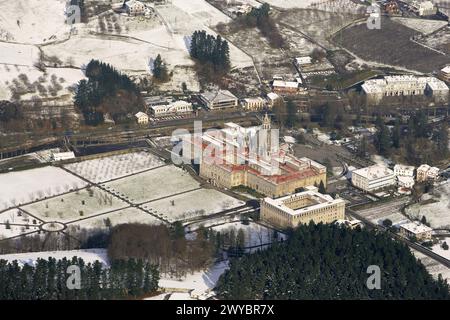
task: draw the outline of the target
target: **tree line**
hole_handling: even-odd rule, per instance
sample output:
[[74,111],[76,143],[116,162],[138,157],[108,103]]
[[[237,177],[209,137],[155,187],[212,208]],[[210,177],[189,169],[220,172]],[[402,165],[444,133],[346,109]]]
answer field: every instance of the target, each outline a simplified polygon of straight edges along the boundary
[[142,103],[142,99],[138,88],[127,75],[122,74],[109,64],[92,59],[86,67],[85,75],[89,79],[79,81],[74,100],[75,106],[83,113],[86,124],[94,126],[103,123],[105,114],[109,113],[115,121],[126,121],[128,114],[138,112]]
[[286,44],[277,27],[275,21],[271,18],[269,13],[271,9],[269,4],[265,3],[258,8],[254,8],[247,14],[237,19],[238,24],[240,24],[246,27],[257,27],[260,31],[263,36],[268,40],[271,47],[276,48],[283,48]]
[[14,102],[3,100],[4,101],[0,101],[0,122],[5,122],[3,123],[10,122],[10,121],[23,119],[23,113],[21,108],[19,104]]
[[178,276],[182,276],[189,272],[197,271],[202,269],[210,264],[214,256],[214,244],[208,239],[206,234],[202,232],[198,232],[195,239],[189,240],[186,239],[183,226],[179,222],[170,227],[163,225],[125,224],[112,227],[108,245],[108,255],[111,260],[132,259],[143,259],[159,266],[159,270],[163,273],[169,273]]
[[[414,256],[405,244],[392,240],[388,235],[358,228],[354,230],[334,225],[312,224],[299,226],[301,227],[291,232],[287,241],[273,245],[268,249],[232,260],[229,269],[220,278],[216,289],[220,297],[226,299],[425,299],[450,299],[449,285],[440,277],[436,280],[428,273],[423,265]],[[367,285],[368,276],[367,269],[370,265],[379,266],[381,272],[380,277],[380,290],[370,290]]]
[[437,125],[435,128],[429,123],[427,114],[421,110],[411,115],[408,120],[406,125],[402,125],[401,120],[397,118],[393,127],[390,129],[379,116],[375,123],[377,130],[375,137],[375,146],[377,151],[384,156],[389,156],[393,154],[398,154],[408,162],[414,165],[419,165],[423,163],[432,163],[447,158],[449,155],[448,140],[449,142],[448,130],[448,126],[444,123]]
[[230,66],[229,46],[227,41],[222,39],[220,35],[216,37],[207,33],[203,30],[192,33],[190,48],[190,56],[194,59],[212,68],[214,72],[225,73],[229,70]]
[[[87,263],[81,258],[74,257],[70,260],[65,258],[58,260],[52,258],[46,259],[38,259],[33,265],[27,264],[21,265],[15,260],[11,262],[0,260],[0,300],[83,300],[124,299],[142,296],[154,292],[158,289],[159,273],[156,266],[142,260],[114,260],[109,267],[105,267],[98,261]],[[72,283],[68,269],[72,265],[78,266],[80,271],[80,289],[70,289],[67,283]]]

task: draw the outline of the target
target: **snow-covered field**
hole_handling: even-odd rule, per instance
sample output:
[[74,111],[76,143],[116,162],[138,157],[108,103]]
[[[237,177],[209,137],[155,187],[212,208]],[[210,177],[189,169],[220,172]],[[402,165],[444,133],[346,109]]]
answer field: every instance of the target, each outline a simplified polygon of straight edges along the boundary
[[25,203],[29,201],[63,193],[71,189],[83,187],[87,184],[82,180],[70,174],[59,168],[49,166],[46,167],[23,171],[0,174],[0,210],[16,205]]
[[187,1],[183,0],[172,0],[173,5],[181,9],[200,22],[208,26],[216,25],[221,22],[226,23],[230,21],[230,18],[205,1],[203,0],[191,0]]
[[[167,28],[173,36],[173,42],[185,50],[186,55],[188,55],[189,42],[189,38],[194,31],[199,30],[206,30],[209,34],[217,35],[209,27],[217,24],[221,22],[226,23],[230,21],[230,18],[203,0],[193,0],[189,1],[175,0],[172,5],[160,6],[156,7],[158,12],[166,24]],[[252,66],[252,61],[250,57],[231,43],[230,46],[230,58],[232,67],[245,67]]]
[[107,266],[109,263],[107,255],[106,249],[85,249],[83,250],[54,251],[32,252],[28,253],[10,254],[0,255],[0,260],[5,260],[11,262],[17,260],[19,264],[23,265],[24,264],[34,265],[37,259],[42,259],[48,260],[51,257],[56,259],[60,259],[67,258],[68,260],[74,257],[82,258],[85,263],[92,263],[98,261]]
[[[0,0],[0,53],[0,99],[10,99],[11,95],[9,87],[14,79],[21,74],[25,74],[32,83],[45,74],[33,66],[39,59],[40,52],[37,45],[50,43],[56,41],[66,39],[69,35],[70,26],[65,24],[65,19],[64,10],[66,6],[66,0],[42,0],[38,1],[20,0],[14,1]],[[62,69],[58,70],[47,70],[48,75],[54,74],[59,78],[64,78],[64,83],[63,88],[56,93],[61,96],[69,93],[66,88],[84,77],[80,70]],[[30,96],[21,97],[24,99],[31,98],[31,94]],[[44,85],[46,86],[45,81],[40,81]]]
[[1,51],[0,60],[0,64],[16,65],[25,66],[32,66],[38,60],[39,56],[39,50],[36,46],[24,44],[8,43],[4,42],[0,42],[0,53]]
[[[209,215],[246,204],[217,190],[201,188],[199,183],[187,172],[173,165],[167,165],[153,154],[145,152],[134,152],[117,155],[68,164],[66,168],[91,181],[109,181],[100,184],[110,192],[108,192],[97,186],[88,186],[86,182],[60,168],[50,166],[42,168],[9,173],[0,175],[0,195],[4,211],[0,216],[0,236],[7,238],[34,231],[44,222],[59,222],[72,230],[100,228],[126,223],[163,224],[162,218],[172,221],[205,215]],[[127,201],[142,205],[139,207],[131,207]],[[20,209],[6,209],[18,205]],[[10,228],[6,229],[6,222],[10,223]],[[147,210],[155,214],[148,214]]]
[[108,181],[114,179],[164,165],[164,162],[152,154],[147,152],[135,152],[125,154],[93,159],[65,165],[65,168],[83,177],[88,180],[96,183]]
[[[77,31],[70,34],[70,27],[65,24],[65,0],[42,0],[35,4],[25,0],[12,1],[0,0],[1,11],[0,16],[0,39],[7,42],[0,42],[0,68],[5,66],[9,69],[0,73],[0,99],[10,99],[9,83],[21,73],[26,74],[32,82],[44,74],[33,66],[39,59],[38,44],[46,57],[56,57],[61,61],[63,66],[73,66],[80,69],[92,59],[97,59],[111,64],[121,71],[135,75],[150,75],[150,63],[160,53],[173,74],[173,78],[162,86],[161,90],[181,90],[181,85],[184,81],[190,90],[195,91],[199,90],[199,84],[196,75],[192,69],[193,63],[189,55],[189,37],[196,30],[205,30],[209,33],[214,34],[213,30],[209,28],[221,22],[229,22],[230,18],[203,0],[176,0],[169,4],[157,7],[154,15],[147,19],[115,14],[111,11],[92,17],[88,24],[76,24],[73,29]],[[252,59],[235,46],[230,44],[231,63],[233,67],[245,67],[252,66]],[[61,69],[57,77],[65,79],[64,89],[74,84],[83,78],[80,70]],[[70,92],[58,92],[58,97]]]
[[66,61],[72,59],[75,66],[80,67],[87,64],[92,59],[100,60],[104,62],[109,63],[123,71],[144,71],[149,70],[148,63],[151,57],[155,58],[155,52],[147,43],[132,39],[109,37],[104,37],[83,35],[81,36],[75,36],[66,41],[59,43],[43,47],[43,50],[46,55],[59,57],[62,61]]
[[78,222],[74,222],[68,225],[69,229],[75,231],[81,229],[102,229],[107,228],[107,220],[113,226],[127,223],[154,224],[161,224],[162,221],[153,216],[138,209],[129,207],[131,208],[128,208],[111,213],[94,217],[84,220]]
[[286,240],[287,236],[278,232],[277,235],[277,239],[274,238],[274,230],[258,224],[251,222],[247,225],[245,225],[239,221],[237,222],[228,223],[221,225],[215,226],[211,228],[215,231],[223,233],[229,232],[233,229],[236,235],[239,230],[243,230],[245,237],[245,246],[248,247],[257,246],[271,243],[277,240],[281,239]]
[[443,239],[438,240],[440,241],[432,247],[432,251],[449,260],[450,260],[450,249],[446,250],[445,251],[442,247],[443,242],[446,242],[450,247],[450,238],[448,237],[447,237]]
[[128,206],[128,204],[119,199],[96,187],[89,189],[85,189],[42,201],[23,207],[23,209],[46,222],[57,221],[65,223],[94,215]]
[[113,192],[128,196],[129,200],[134,203],[140,203],[149,201],[187,191],[199,188],[199,183],[190,176],[189,173],[173,165],[170,165],[161,167],[142,173],[104,184],[104,186]]
[[52,41],[65,37],[70,28],[65,22],[64,10],[66,6],[66,0],[17,0],[13,1],[5,0],[0,0],[0,40],[37,44]]
[[409,18],[393,17],[392,20],[399,23],[404,25],[407,27],[420,32],[423,34],[427,35],[434,32],[448,24],[446,21],[434,20],[421,19],[413,18]]
[[39,230],[39,227],[34,226],[30,226],[29,225],[28,230],[26,226],[12,225],[10,225],[10,229],[6,228],[6,225],[0,225],[0,239],[12,238],[17,236],[24,235],[31,232],[35,232],[35,231]]
[[[36,224],[33,224],[33,218],[29,217],[25,214],[16,209],[11,209],[0,214],[0,239],[9,238],[36,231],[39,229],[40,222],[36,220]],[[6,226],[9,225],[9,227]]]
[[426,268],[429,273],[436,279],[437,279],[439,274],[450,283],[450,269],[439,263],[435,260],[415,250],[411,249],[412,252],[417,259],[419,259]]
[[[163,288],[178,289],[187,289],[192,290],[190,294],[190,298],[196,298],[207,294],[215,287],[218,280],[223,273],[229,268],[228,261],[224,261],[216,264],[211,267],[206,271],[196,272],[192,275],[188,275],[183,279],[175,280],[162,277],[159,282],[159,287]],[[179,295],[183,299],[189,297],[185,294]],[[176,298],[177,294],[173,297]]]
[[[69,89],[81,80],[86,78],[80,69],[66,68],[47,68],[45,73],[32,66],[12,65],[4,64],[3,66],[0,62],[0,99],[10,99],[12,93],[10,89],[12,88],[16,88],[20,91],[25,91],[28,93],[21,95],[21,99],[29,100],[34,96],[47,97],[45,96],[52,97],[50,91],[54,90],[59,99],[60,98],[68,94],[70,99],[72,93]],[[41,94],[38,87],[39,85],[45,88],[45,94]],[[54,78],[61,88],[56,89],[53,82]],[[26,75],[26,84],[20,79]]]
[[183,220],[189,218],[205,215],[210,215],[225,210],[246,204],[244,202],[231,197],[214,189],[200,189],[190,192],[184,193],[180,195],[170,197],[143,205],[144,208],[163,215],[163,217],[171,221]]
[[426,217],[427,222],[429,222],[432,228],[450,228],[450,182],[435,188],[430,199],[436,201],[434,202],[422,205],[420,203],[410,206],[406,209],[406,213],[411,217],[421,219],[422,215]]

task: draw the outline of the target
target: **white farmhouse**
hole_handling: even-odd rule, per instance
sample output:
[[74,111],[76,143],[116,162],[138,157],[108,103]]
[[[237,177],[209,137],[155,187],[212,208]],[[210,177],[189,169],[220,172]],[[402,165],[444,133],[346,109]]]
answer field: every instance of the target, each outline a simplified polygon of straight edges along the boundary
[[130,0],[125,3],[125,9],[128,14],[133,16],[140,15],[144,15],[146,10],[146,8],[145,4],[137,0]]
[[309,66],[313,64],[312,58],[309,56],[301,56],[303,57],[299,57],[295,58],[294,63],[295,66],[300,73],[302,67],[305,66]]
[[418,241],[430,240],[432,236],[432,230],[429,226],[424,225],[417,221],[413,222],[406,223],[399,225],[399,233],[404,236],[411,238],[411,237],[415,237]]
[[267,98],[268,104],[269,107],[273,107],[276,102],[280,99],[282,98],[277,94],[273,92],[271,92],[267,94]]
[[135,114],[135,117],[138,124],[147,124],[149,122],[149,118],[147,114],[143,112],[139,112]]

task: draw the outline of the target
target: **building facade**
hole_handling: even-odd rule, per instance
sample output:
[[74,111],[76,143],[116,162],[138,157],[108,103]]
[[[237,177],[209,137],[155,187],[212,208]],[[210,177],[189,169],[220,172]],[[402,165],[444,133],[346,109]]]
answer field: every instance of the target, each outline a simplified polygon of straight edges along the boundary
[[273,92],[271,92],[267,94],[267,98],[268,106],[272,108],[278,101],[282,100],[282,98],[277,94]]
[[188,114],[193,112],[193,108],[192,104],[182,100],[180,100],[167,104],[165,104],[149,106],[149,110],[152,116],[157,117],[159,117],[173,115]]
[[367,97],[369,102],[375,103],[379,103],[383,97],[396,96],[412,96],[427,95],[432,97],[437,101],[447,102],[449,90],[448,86],[442,81],[433,77],[420,77],[408,75],[404,75],[400,76],[387,76],[382,79],[373,79],[365,81],[362,87],[362,91]]
[[125,6],[126,12],[130,15],[134,16],[139,15],[144,15],[145,13],[146,8],[145,4],[137,0],[132,0],[125,2]]
[[374,165],[371,166],[352,171],[351,177],[351,181],[354,186],[368,192],[374,191],[382,188],[391,186],[395,184],[396,180],[395,176],[393,171],[386,167],[381,165]]
[[436,167],[432,167],[426,164],[423,164],[417,168],[416,180],[419,182],[423,182],[429,180],[434,180],[438,178],[439,173],[440,169]]
[[[227,189],[239,186],[245,186],[267,196],[276,197],[294,193],[298,188],[321,183],[326,184],[326,167],[308,158],[297,158],[289,153],[287,145],[281,147],[277,146],[279,142],[278,132],[272,129],[270,120],[266,114],[262,127],[245,128],[233,123],[227,123],[225,128],[214,133],[204,133],[201,138],[191,138],[190,143],[194,146],[191,151],[197,147],[202,150],[199,175],[212,184]],[[252,140],[257,141],[253,154],[251,144]],[[207,153],[211,146],[215,147],[213,155]],[[196,158],[195,154],[191,154],[191,159]]]
[[300,83],[296,81],[292,81],[274,80],[272,84],[272,88],[275,93],[282,94],[296,94],[300,92]]
[[345,218],[345,201],[341,199],[333,199],[330,195],[326,195],[319,193],[317,187],[307,186],[305,191],[275,199],[268,197],[264,198],[261,202],[260,211],[262,221],[269,223],[277,227],[284,228],[294,228],[301,224],[308,224],[311,220],[315,223],[331,223]]
[[238,106],[238,98],[231,93],[230,91],[226,90],[220,90],[215,92],[209,91],[204,93],[199,96],[201,103],[207,108],[211,110],[222,109],[226,109],[236,107]]
[[138,124],[147,124],[149,122],[149,118],[147,114],[143,112],[139,112],[135,114],[135,117]]
[[395,176],[399,176],[414,177],[414,173],[415,167],[413,166],[409,166],[397,164],[394,167],[394,172]]
[[422,241],[431,240],[432,236],[432,230],[429,226],[424,225],[417,221],[413,222],[406,223],[399,225],[399,233],[404,236],[410,238],[415,237],[417,240]]
[[247,98],[242,101],[242,105],[244,109],[251,110],[260,110],[267,106],[267,101],[264,99],[260,97],[255,97],[257,98]]
[[435,5],[430,1],[413,1],[412,4],[413,10],[420,16],[431,16],[436,14],[437,13],[437,9]]
[[446,66],[439,71],[438,76],[439,79],[446,82],[450,82],[450,66]]

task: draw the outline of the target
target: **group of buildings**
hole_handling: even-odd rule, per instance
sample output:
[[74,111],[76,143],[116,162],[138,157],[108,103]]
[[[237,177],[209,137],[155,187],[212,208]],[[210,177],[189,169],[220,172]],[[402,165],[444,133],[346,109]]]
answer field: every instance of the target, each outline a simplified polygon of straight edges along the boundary
[[194,114],[196,110],[194,103],[205,109],[209,111],[222,110],[231,110],[239,106],[248,111],[255,111],[272,108],[275,103],[282,99],[279,95],[273,92],[269,93],[266,97],[250,97],[242,99],[238,99],[234,94],[227,90],[215,90],[201,93],[193,98],[194,102],[190,102],[183,100],[176,100],[160,97],[149,97],[145,99],[146,111],[141,111],[135,114],[136,122],[140,124],[147,124],[151,118],[159,118],[177,115],[185,116]]
[[424,1],[412,0],[414,1],[405,0],[405,1],[409,6],[410,10],[416,14],[417,15],[422,17],[435,15],[437,12],[437,8],[432,2],[428,0]]
[[436,102],[446,102],[448,99],[449,89],[445,82],[434,77],[424,77],[409,75],[402,75],[398,76],[386,76],[380,79],[373,79],[365,81],[362,85],[362,91],[367,97],[369,102],[378,103],[385,97],[402,96],[429,96],[434,98]]
[[352,171],[351,176],[352,184],[356,187],[367,192],[371,192],[396,185],[401,188],[407,189],[411,189],[416,182],[435,181],[439,176],[439,168],[430,166],[426,164],[421,165],[417,169],[413,166],[407,166],[398,164],[394,166],[394,171],[383,165],[378,164]]
[[437,14],[438,8],[431,1],[427,0],[419,0],[421,1],[413,0],[404,0],[400,1],[394,0],[390,0],[383,3],[383,8],[385,12],[391,15],[401,15],[402,13],[400,2],[403,6],[401,7],[411,12],[420,17],[428,17]]
[[246,187],[266,196],[261,202],[261,216],[262,220],[282,228],[295,227],[300,223],[319,222],[328,223],[344,218],[345,208],[345,202],[340,199],[334,199],[330,196],[319,193],[316,186],[322,184],[326,185],[326,167],[308,158],[298,158],[291,154],[287,144],[279,144],[278,132],[272,129],[270,119],[266,113],[262,126],[245,128],[233,123],[226,123],[224,129],[204,133],[200,136],[190,135],[187,152],[190,158],[199,163],[199,175],[213,185],[223,188]]

